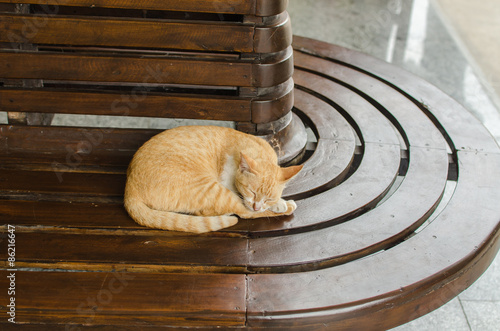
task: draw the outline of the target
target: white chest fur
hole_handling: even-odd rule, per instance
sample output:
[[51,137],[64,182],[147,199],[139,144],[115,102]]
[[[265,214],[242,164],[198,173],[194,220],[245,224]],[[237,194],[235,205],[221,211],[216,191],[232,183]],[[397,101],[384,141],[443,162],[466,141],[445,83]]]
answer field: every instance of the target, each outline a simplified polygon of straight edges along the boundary
[[236,193],[238,193],[236,188],[234,184],[234,181],[237,170],[237,166],[235,162],[234,157],[228,155],[225,162],[224,166],[219,178],[219,182],[225,187],[230,190]]

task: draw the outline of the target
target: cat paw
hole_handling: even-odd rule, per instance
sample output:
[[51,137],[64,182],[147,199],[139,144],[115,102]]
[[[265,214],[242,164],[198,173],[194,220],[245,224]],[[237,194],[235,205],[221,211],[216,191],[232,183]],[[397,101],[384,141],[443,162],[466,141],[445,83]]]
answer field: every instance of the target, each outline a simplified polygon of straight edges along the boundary
[[286,201],[287,207],[287,211],[285,213],[286,215],[290,215],[295,211],[297,207],[296,203],[292,200],[288,200],[290,201]]
[[287,212],[288,208],[287,202],[285,200],[281,199],[277,203],[269,208],[269,210],[275,213],[282,214],[286,212]]
[[294,212],[297,207],[296,203],[292,200],[286,201],[282,199],[280,199],[280,201],[269,209],[270,210],[275,213],[281,214],[290,215]]

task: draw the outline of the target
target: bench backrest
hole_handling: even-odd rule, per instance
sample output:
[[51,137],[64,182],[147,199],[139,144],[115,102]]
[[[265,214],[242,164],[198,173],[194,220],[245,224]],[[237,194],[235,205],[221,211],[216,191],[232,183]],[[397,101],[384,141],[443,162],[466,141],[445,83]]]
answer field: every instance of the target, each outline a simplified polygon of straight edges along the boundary
[[289,18],[286,12],[287,0],[221,0],[214,1],[190,0],[176,1],[158,0],[138,1],[42,0],[0,1],[0,111],[8,112],[9,124],[49,124],[52,113],[160,117],[235,121],[240,130],[256,134],[258,125],[276,121],[289,113],[293,105],[291,30]]

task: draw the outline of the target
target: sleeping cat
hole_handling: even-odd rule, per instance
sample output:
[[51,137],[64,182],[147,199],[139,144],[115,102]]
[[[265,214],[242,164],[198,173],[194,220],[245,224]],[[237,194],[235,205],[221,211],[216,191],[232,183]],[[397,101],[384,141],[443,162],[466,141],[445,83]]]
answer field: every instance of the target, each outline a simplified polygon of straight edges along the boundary
[[238,221],[236,215],[242,218],[257,218],[292,214],[296,207],[294,201],[285,201],[281,197],[285,184],[303,168],[300,166],[282,168],[277,165],[277,156],[272,147],[263,139],[228,128],[208,126],[191,126],[176,128],[162,132],[149,140],[136,152],[128,169],[124,200],[125,207],[131,217],[138,223],[152,228],[199,233],[214,231],[235,225]]

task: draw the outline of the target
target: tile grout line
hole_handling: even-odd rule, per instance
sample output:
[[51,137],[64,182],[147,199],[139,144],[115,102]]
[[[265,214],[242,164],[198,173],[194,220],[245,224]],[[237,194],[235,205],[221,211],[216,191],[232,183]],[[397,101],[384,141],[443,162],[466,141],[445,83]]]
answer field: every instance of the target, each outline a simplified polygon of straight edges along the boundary
[[457,295],[458,301],[459,303],[463,314],[464,314],[467,324],[469,328],[469,330],[473,331],[472,327],[469,321],[469,317],[468,317],[463,304],[462,301],[460,294],[458,297]]

